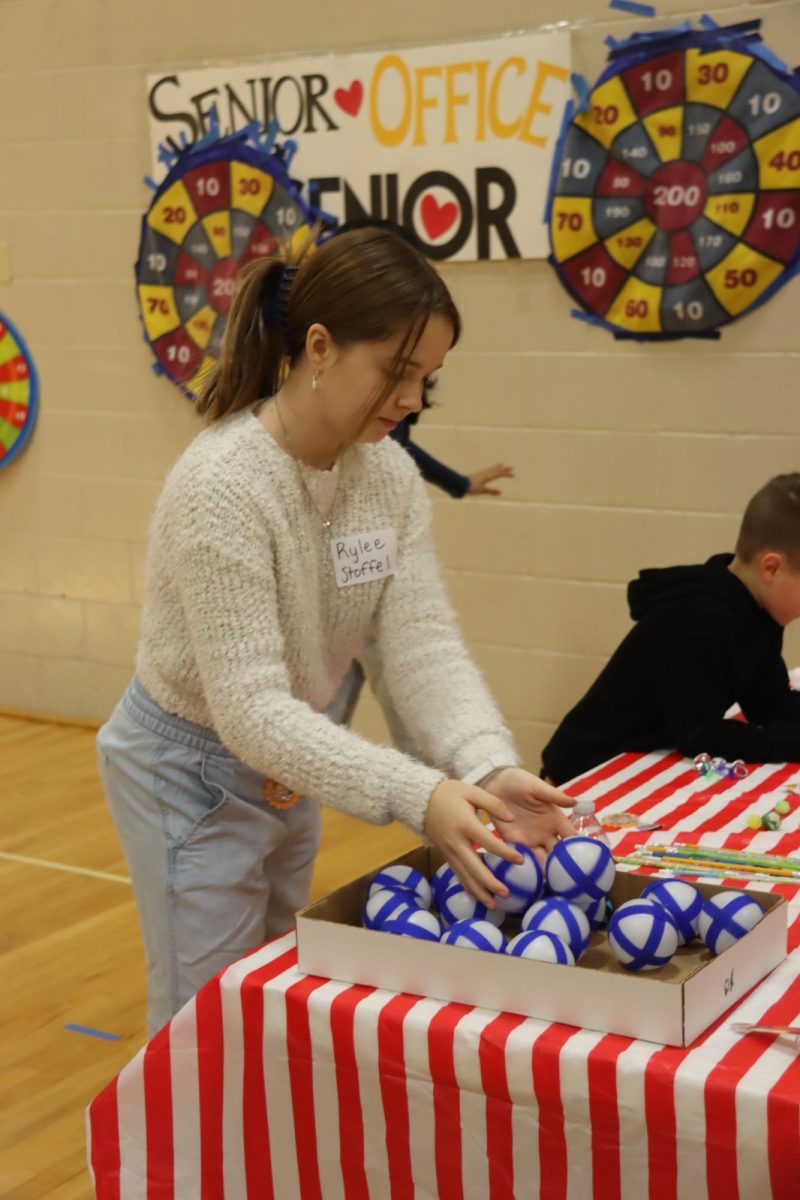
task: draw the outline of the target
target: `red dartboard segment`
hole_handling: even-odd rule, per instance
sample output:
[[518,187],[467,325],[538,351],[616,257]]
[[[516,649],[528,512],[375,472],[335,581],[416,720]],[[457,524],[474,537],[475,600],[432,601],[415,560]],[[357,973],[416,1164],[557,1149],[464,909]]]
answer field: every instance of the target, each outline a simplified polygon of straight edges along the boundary
[[686,230],[674,233],[671,238],[669,263],[667,268],[666,283],[672,285],[685,283],[697,277],[700,272],[699,260],[692,237]]
[[640,116],[646,116],[661,109],[681,104],[684,99],[684,53],[677,51],[660,55],[637,64],[621,74],[633,106]]
[[26,405],[22,405],[16,402],[9,400],[0,399],[0,420],[5,421],[19,429],[23,428],[28,416],[28,409]]
[[674,34],[648,59],[644,40],[613,50],[612,61],[562,135],[548,212],[553,264],[567,289],[587,311],[618,331],[648,338],[704,333],[742,315],[790,278],[800,262],[800,81],[753,51],[749,35],[721,31]]
[[640,197],[644,191],[646,184],[646,179],[627,164],[620,163],[609,159],[598,180],[595,189],[595,195],[602,197],[622,196],[631,197]]
[[160,369],[194,398],[219,354],[239,270],[246,262],[306,243],[312,218],[277,153],[269,154],[244,132],[182,153],[158,189],[144,218],[136,270],[137,292],[144,331]]
[[197,212],[201,216],[228,209],[230,205],[230,171],[228,162],[211,162],[187,172],[184,180]]
[[28,378],[29,371],[28,364],[21,353],[3,363],[0,363],[0,383],[5,382],[12,382]]
[[243,263],[275,253],[278,247],[278,241],[274,234],[263,224],[257,224],[254,229],[242,257]]
[[612,259],[604,245],[596,244],[564,265],[564,271],[574,288],[587,298],[598,312],[605,313],[627,277],[627,272]]
[[179,286],[192,286],[206,284],[206,273],[202,266],[185,251],[181,250],[177,259],[174,272],[174,283]]
[[747,244],[784,263],[790,261],[797,253],[800,242],[800,190],[779,192],[764,192],[758,198],[745,235]]
[[714,171],[749,146],[750,141],[745,131],[738,122],[726,114],[716,126],[709,138],[701,162],[702,169],[707,173]]

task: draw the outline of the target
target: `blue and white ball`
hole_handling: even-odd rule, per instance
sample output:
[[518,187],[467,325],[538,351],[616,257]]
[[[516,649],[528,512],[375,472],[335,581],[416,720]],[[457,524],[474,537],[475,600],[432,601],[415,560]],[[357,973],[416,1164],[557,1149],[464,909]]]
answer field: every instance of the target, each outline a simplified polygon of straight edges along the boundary
[[416,911],[419,907],[416,903],[411,892],[404,892],[386,888],[379,890],[368,896],[363,912],[363,925],[369,930],[379,930],[387,920],[399,915],[406,910]]
[[608,940],[615,957],[629,970],[646,970],[658,968],[670,961],[678,946],[678,932],[674,922],[666,908],[655,900],[641,898],[626,902],[619,906],[611,916],[608,927]]
[[370,885],[369,894],[384,888],[411,892],[418,904],[425,908],[430,908],[432,899],[431,885],[421,872],[407,865],[394,864],[384,868],[375,875]]
[[703,899],[699,891],[692,885],[685,881],[672,879],[670,880],[659,880],[649,885],[642,893],[642,898],[652,899],[663,905],[674,919],[679,937],[679,944],[688,943],[696,937],[698,932],[698,921],[703,905]]
[[502,952],[505,948],[505,937],[497,926],[484,920],[463,919],[456,922],[445,932],[441,939],[442,944],[452,945],[493,952]]
[[495,877],[508,888],[508,897],[497,895],[495,898],[499,909],[508,914],[516,914],[524,912],[542,893],[544,885],[544,875],[541,865],[532,851],[526,845],[509,843],[522,855],[522,863],[514,863],[493,854],[486,853],[484,857],[485,864]]
[[604,927],[608,920],[611,909],[611,902],[605,895],[596,901],[591,903],[583,908],[592,930],[596,930]]
[[613,884],[615,876],[615,866],[612,854],[608,847],[596,839],[578,835],[561,840],[553,848],[547,858],[545,870],[547,884],[552,892],[585,908],[607,895]]
[[456,878],[445,890],[439,892],[437,904],[441,916],[446,925],[450,926],[463,920],[487,921],[496,926],[501,926],[507,914],[499,908],[489,909],[463,888]]
[[716,955],[721,954],[747,933],[760,921],[764,914],[760,904],[749,894],[739,891],[730,890],[715,894],[706,901],[698,917],[698,932],[706,946]]
[[591,931],[588,917],[580,907],[560,897],[549,897],[537,901],[526,910],[521,922],[522,932],[545,932],[555,935],[568,945],[576,961],[589,945]]
[[459,882],[451,866],[444,862],[436,871],[431,879],[431,885],[433,897],[433,902],[440,908],[440,896],[452,885]]
[[421,908],[409,908],[384,922],[381,928],[383,932],[430,941],[440,942],[442,934],[442,927],[437,917],[428,910]]
[[523,958],[566,965],[575,965],[575,958],[571,949],[562,939],[551,933],[540,931],[525,931],[515,936],[508,944],[506,952],[511,955]]

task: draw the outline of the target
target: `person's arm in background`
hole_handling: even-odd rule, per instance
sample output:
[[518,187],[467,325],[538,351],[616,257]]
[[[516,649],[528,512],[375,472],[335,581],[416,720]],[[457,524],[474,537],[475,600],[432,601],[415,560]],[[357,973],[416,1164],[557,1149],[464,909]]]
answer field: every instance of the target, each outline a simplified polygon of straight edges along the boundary
[[500,495],[500,489],[489,487],[490,483],[499,478],[513,478],[513,468],[501,463],[476,471],[469,475],[460,473],[447,466],[412,441],[408,419],[398,425],[391,435],[405,448],[415,462],[425,481],[443,490],[455,498],[462,498],[467,495]]

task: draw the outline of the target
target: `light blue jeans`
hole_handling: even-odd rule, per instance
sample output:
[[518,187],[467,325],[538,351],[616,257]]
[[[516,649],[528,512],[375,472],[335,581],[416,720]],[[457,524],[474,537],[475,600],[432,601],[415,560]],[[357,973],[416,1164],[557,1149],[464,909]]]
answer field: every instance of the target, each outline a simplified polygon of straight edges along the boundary
[[294,913],[306,903],[321,828],[319,804],[305,797],[288,809],[275,809],[265,799],[265,777],[242,763],[223,745],[213,731],[165,712],[135,678],[107,723],[99,730],[97,745],[102,780],[129,867],[147,959],[148,985],[148,1029],[151,1037],[213,974],[294,925]]

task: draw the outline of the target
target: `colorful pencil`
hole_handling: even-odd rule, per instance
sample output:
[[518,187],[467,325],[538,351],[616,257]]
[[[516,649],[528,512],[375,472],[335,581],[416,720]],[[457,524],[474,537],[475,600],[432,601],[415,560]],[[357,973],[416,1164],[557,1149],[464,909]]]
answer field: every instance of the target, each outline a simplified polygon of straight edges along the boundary
[[685,857],[710,859],[743,865],[758,865],[771,868],[776,867],[784,867],[791,870],[800,870],[800,858],[785,857],[767,853],[763,854],[750,851],[738,851],[731,849],[689,844],[676,843],[672,844],[649,844],[640,848],[641,852],[672,857]]
[[696,859],[687,857],[676,858],[658,855],[642,856],[662,864],[672,869],[679,868],[691,868],[693,873],[698,873],[694,868],[701,869],[717,870],[722,873],[731,875],[736,874],[746,878],[757,873],[778,879],[782,878],[793,879],[800,883],[800,869],[794,871],[781,868],[776,868],[757,866],[748,866],[744,864],[726,863],[719,860]]
[[[672,874],[706,878],[733,878],[745,880],[749,882],[765,882],[773,884],[786,881],[775,875],[754,871],[744,871],[740,868],[733,867],[727,870],[707,867],[702,864],[695,865],[688,862],[679,864],[666,862],[663,858],[632,855],[618,858],[616,862],[634,866],[650,866]],[[788,881],[795,882],[800,886],[800,877],[789,877]]]

